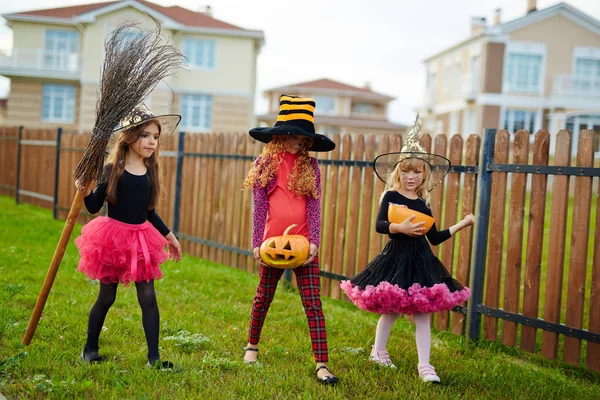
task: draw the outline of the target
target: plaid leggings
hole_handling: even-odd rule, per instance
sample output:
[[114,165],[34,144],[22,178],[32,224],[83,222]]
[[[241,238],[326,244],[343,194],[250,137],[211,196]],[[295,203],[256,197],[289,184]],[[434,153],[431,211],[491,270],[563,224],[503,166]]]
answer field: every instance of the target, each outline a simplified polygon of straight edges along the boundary
[[[308,265],[295,268],[294,271],[302,303],[307,317],[315,361],[324,363],[328,361],[328,354],[325,321],[320,298],[320,291],[319,268],[318,262],[312,262]],[[285,270],[261,266],[260,271],[260,281],[253,301],[248,336],[248,342],[255,345],[259,342],[261,332],[268,310],[273,299],[279,280]]]

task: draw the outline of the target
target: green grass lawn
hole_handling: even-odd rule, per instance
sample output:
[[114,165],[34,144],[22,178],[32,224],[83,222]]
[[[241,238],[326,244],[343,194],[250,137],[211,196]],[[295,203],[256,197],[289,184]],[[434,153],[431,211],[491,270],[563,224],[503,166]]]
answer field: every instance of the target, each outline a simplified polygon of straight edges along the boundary
[[[325,387],[317,383],[306,321],[298,294],[294,289],[280,287],[266,321],[260,348],[259,364],[251,366],[241,363],[251,303],[259,277],[235,269],[187,256],[178,264],[168,262],[163,266],[164,278],[155,284],[161,313],[161,355],[177,364],[176,371],[166,372],[146,369],[146,347],[134,287],[120,287],[116,302],[109,313],[100,339],[101,351],[109,360],[101,365],[86,365],[78,360],[85,341],[88,312],[97,295],[98,285],[76,271],[77,253],[71,239],[31,346],[25,347],[21,342],[64,222],[51,219],[51,211],[27,205],[15,205],[12,198],[0,197],[0,392],[9,399],[60,398],[113,399],[411,399],[551,398],[600,399],[600,374],[493,343],[470,344],[448,332],[433,332],[432,361],[442,379],[442,385],[424,384],[418,380],[416,372],[417,357],[414,342],[414,327],[403,318],[395,325],[388,348],[398,370],[383,369],[366,361],[374,337],[377,315],[361,311],[348,302],[323,299],[329,337],[331,370],[341,378],[336,387]],[[72,240],[81,229],[77,225]]]

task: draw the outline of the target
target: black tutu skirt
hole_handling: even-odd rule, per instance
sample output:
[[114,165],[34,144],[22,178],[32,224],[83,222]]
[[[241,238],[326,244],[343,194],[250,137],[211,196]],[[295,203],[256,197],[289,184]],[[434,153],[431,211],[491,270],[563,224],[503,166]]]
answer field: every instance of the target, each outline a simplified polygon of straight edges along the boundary
[[405,314],[428,313],[451,309],[467,300],[470,294],[470,290],[462,285],[450,275],[442,263],[433,253],[428,243],[424,237],[405,239],[391,239],[380,253],[358,274],[350,280],[342,281],[340,286],[355,305],[362,309],[380,314],[395,313]]

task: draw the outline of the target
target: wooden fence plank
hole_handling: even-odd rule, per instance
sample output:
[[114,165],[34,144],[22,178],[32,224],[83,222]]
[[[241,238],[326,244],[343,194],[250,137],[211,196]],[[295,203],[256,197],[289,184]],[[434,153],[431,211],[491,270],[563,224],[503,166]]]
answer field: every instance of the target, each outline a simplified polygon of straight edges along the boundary
[[[554,176],[553,181],[549,247],[548,252],[548,261],[546,281],[544,320],[555,323],[560,321],[561,312],[563,277],[566,230],[569,190],[569,176]],[[558,134],[556,140],[554,164],[558,166],[570,166],[571,148],[571,132],[562,129]],[[558,347],[558,334],[544,330],[542,337],[542,355],[547,358],[552,359],[556,358]]]
[[[190,215],[191,221],[190,234],[196,237],[199,237],[199,227],[202,223],[199,221],[200,205],[203,201],[200,195],[200,190],[201,184],[205,177],[202,173],[201,167],[202,161],[200,157],[191,157],[191,161],[190,165],[192,169],[193,184],[191,197],[192,197],[191,211]],[[201,140],[205,135],[187,135],[190,140],[186,152],[192,152],[197,153],[202,151]],[[189,254],[195,256],[199,256],[201,247],[198,243],[194,242],[189,245],[190,249]]]
[[[227,169],[227,180],[225,181],[227,186],[226,196],[223,200],[225,207],[225,225],[223,242],[231,247],[234,243],[233,233],[234,229],[233,224],[239,223],[234,218],[235,210],[234,205],[236,194],[239,190],[239,183],[236,174],[236,160],[230,159],[225,161],[224,169]],[[239,135],[227,134],[227,140],[229,143],[227,153],[234,156],[238,150]],[[223,265],[231,265],[235,254],[228,251],[224,251],[223,260]]]
[[[473,230],[471,226],[462,230],[459,235],[458,258],[454,276],[461,284],[467,286],[470,278],[471,254],[473,239]],[[462,195],[462,213],[461,217],[470,213],[474,213],[475,207],[477,175],[473,174],[465,174],[464,179]],[[480,137],[472,134],[467,139],[465,150],[465,164],[471,166],[478,165],[481,142]],[[464,321],[465,317],[461,314],[453,312],[451,317],[452,323],[452,333],[459,335],[464,334]]]
[[[370,228],[371,236],[370,235],[369,256],[369,262],[382,250],[382,242],[387,242],[388,238],[387,235],[382,235],[377,232],[375,228],[377,215],[380,207],[380,201],[385,185],[379,178],[374,178],[376,181],[375,189],[373,195],[373,201],[371,206],[373,218]],[[390,137],[386,136],[379,137],[378,155],[385,154],[383,153],[391,152],[390,147]]]
[[[374,194],[374,181],[375,177],[372,168],[365,168],[363,175],[363,189],[360,198],[360,207],[362,212],[359,227],[359,240],[357,260],[357,265],[352,276],[363,270],[369,261],[369,251],[370,233],[374,228],[372,210],[371,203],[372,205]],[[375,142],[376,136],[367,134],[365,151],[364,155],[366,160],[370,160],[374,159],[375,147]]]
[[[524,211],[527,180],[527,173],[511,173],[511,188],[509,204],[508,232],[507,243],[507,252],[505,272],[504,301],[504,310],[514,313],[518,313],[521,281]],[[530,133],[524,130],[518,130],[514,136],[513,145],[513,163],[520,164],[527,164],[529,155],[529,145]],[[504,320],[502,324],[502,343],[512,348],[516,345],[517,324],[513,322]]]
[[[242,232],[240,231],[243,209],[242,211],[243,199],[242,185],[245,172],[246,161],[239,159],[232,161],[234,165],[234,171],[232,179],[234,182],[234,199],[232,207],[233,207],[233,224],[231,244],[235,247],[243,249],[241,238]],[[247,145],[246,133],[243,135],[237,135],[237,143],[235,153],[236,154],[241,156],[245,154]],[[230,265],[237,268],[241,268],[241,260],[246,257],[239,254],[233,254]]]
[[[339,274],[344,274],[344,248],[347,241],[348,229],[346,222],[348,202],[348,188],[350,167],[346,166],[340,166],[338,178],[339,182],[336,201],[337,205],[336,215],[335,232],[334,237],[332,267],[334,273]],[[345,134],[342,138],[341,159],[349,160],[352,148],[352,138],[349,134]],[[340,290],[339,283],[336,281],[331,283],[330,298],[340,299]]]
[[[446,179],[445,190],[446,188],[443,221],[440,215],[434,215],[437,228],[441,230],[448,228],[456,223],[457,217],[459,196],[460,184],[460,173],[450,172]],[[449,159],[453,165],[459,165],[462,163],[463,149],[463,140],[461,136],[457,134],[452,136],[450,140]],[[454,238],[450,238],[442,244],[441,255],[441,261],[449,272],[453,275],[454,255],[454,249],[455,243]],[[442,311],[437,313],[436,324],[437,329],[442,330],[448,329],[449,323],[449,311]]]
[[[596,179],[598,185],[597,188],[596,216],[594,234],[593,262],[591,280],[588,332],[600,332],[600,179]],[[600,344],[587,342],[586,363],[587,368],[596,371],[600,371]]]
[[[486,306],[496,308],[499,306],[501,271],[502,261],[505,206],[507,174],[504,172],[495,172],[492,177],[492,187],[488,244],[488,251],[485,295],[484,299]],[[497,131],[494,152],[494,162],[503,164],[508,162],[509,147],[509,133],[504,130]],[[488,340],[495,341],[497,336],[497,319],[493,317],[484,316],[484,338]]]
[[[576,176],[573,207],[570,256],[569,263],[567,298],[565,325],[579,329],[583,328],[583,316],[585,299],[587,260],[591,211],[592,177]],[[594,131],[590,130],[584,130],[579,133],[578,149],[576,162],[578,167],[592,167],[594,162],[594,151],[593,147]],[[563,360],[570,364],[579,365],[581,356],[581,339],[565,337],[564,341]]]
[[[360,235],[359,226],[359,220],[362,208],[360,206],[361,190],[363,186],[362,180],[363,176],[362,172],[363,168],[357,167],[351,167],[350,172],[349,206],[348,217],[345,223],[347,235],[346,236],[343,273],[347,276],[352,276],[355,274],[357,261],[357,253],[359,246]],[[365,144],[363,134],[352,136],[352,142],[351,146],[352,154],[351,159],[360,161],[364,159],[364,152]]]
[[[436,218],[441,221],[443,216],[443,209],[442,209],[444,201],[445,185],[445,180],[437,185],[431,192],[431,196],[430,200],[432,215]],[[443,134],[438,134],[435,138],[434,151],[432,153],[447,157],[447,136]],[[430,245],[433,254],[437,257],[439,256],[439,246]],[[436,226],[440,229],[444,228],[441,226]]]
[[[215,177],[215,158],[206,158],[206,169],[202,168],[206,173],[206,188],[204,195],[203,228],[203,233],[201,237],[205,239],[212,239],[213,203],[215,181],[219,181]],[[207,148],[207,153],[216,153],[218,139],[216,132],[209,135],[210,139]],[[207,245],[203,247],[202,259],[214,261],[211,257],[213,252],[213,248]]]
[[[525,267],[525,279],[523,293],[523,315],[537,319],[539,310],[540,284],[544,229],[545,210],[547,187],[547,174],[533,174],[532,179],[531,194],[530,198],[527,245]],[[535,134],[533,149],[533,165],[548,165],[549,157],[550,134],[542,129]],[[520,348],[525,351],[534,352],[536,348],[536,328],[522,325]]]
[[[325,251],[321,251],[322,259],[321,270],[333,272],[333,250],[335,245],[336,229],[335,225],[337,209],[338,177],[339,167],[334,165],[329,165],[327,176],[322,176],[327,186],[327,197],[325,205],[322,210],[323,215],[322,217],[323,225],[322,229],[325,228],[325,234],[323,238],[321,247]],[[340,134],[334,134],[331,139],[336,143],[336,148],[331,152],[329,152],[330,159],[339,159],[340,151]],[[327,278],[322,278],[322,295],[329,296],[332,283],[331,279]]]

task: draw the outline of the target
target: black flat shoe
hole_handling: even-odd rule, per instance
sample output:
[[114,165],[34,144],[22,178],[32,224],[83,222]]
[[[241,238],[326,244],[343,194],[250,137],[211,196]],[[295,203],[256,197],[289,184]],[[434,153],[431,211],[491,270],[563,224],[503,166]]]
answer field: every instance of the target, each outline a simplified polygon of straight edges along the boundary
[[[250,351],[258,353],[258,348],[243,347],[243,350],[248,351]],[[251,364],[253,364],[257,362],[257,360],[253,361],[247,361],[244,357],[244,363]]]
[[163,361],[159,359],[152,362],[148,361],[147,366],[148,367],[155,369],[162,370],[172,370],[174,367],[174,363],[173,363],[169,361]]
[[322,383],[326,385],[335,385],[339,380],[337,377],[332,375],[321,378],[318,375],[318,371],[322,369],[324,369],[330,372],[326,365],[322,365],[324,366],[321,366],[316,369],[317,375],[317,379]]
[[106,359],[104,356],[100,356],[97,351],[93,351],[91,352],[82,352],[80,356],[81,360],[87,363],[100,363],[106,361]]

